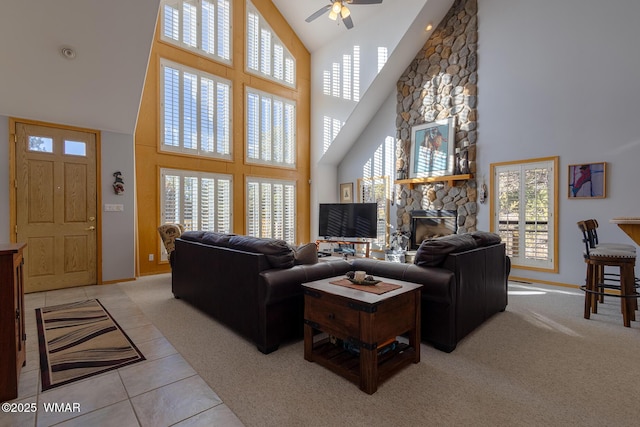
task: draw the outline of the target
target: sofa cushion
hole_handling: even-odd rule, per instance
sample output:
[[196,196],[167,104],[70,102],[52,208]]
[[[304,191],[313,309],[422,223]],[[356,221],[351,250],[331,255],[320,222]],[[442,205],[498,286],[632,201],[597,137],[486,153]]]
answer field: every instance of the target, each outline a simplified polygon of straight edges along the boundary
[[482,231],[475,231],[469,234],[476,240],[478,247],[490,246],[496,244],[501,243],[501,236],[495,233]]
[[294,258],[294,265],[303,265],[314,264],[318,262],[317,247],[315,243],[307,243],[297,247],[293,246],[290,248],[293,250]]
[[291,268],[294,264],[294,256],[293,252],[289,246],[284,240],[267,238],[260,238],[249,236],[235,235],[230,237],[228,247],[246,252],[259,253],[264,254],[272,268]]
[[235,234],[230,234],[207,231],[188,231],[183,233],[180,237],[184,240],[193,241],[214,246],[228,247],[229,239]]
[[469,233],[463,234],[454,234],[437,238],[429,239],[422,242],[415,255],[414,264],[423,267],[436,267],[441,265],[450,253],[461,252],[479,247],[476,241]]

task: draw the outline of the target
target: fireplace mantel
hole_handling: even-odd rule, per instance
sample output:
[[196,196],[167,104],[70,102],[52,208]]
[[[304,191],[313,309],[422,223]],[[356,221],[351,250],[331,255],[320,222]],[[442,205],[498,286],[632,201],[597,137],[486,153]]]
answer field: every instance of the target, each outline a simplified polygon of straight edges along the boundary
[[432,177],[416,178],[404,179],[395,181],[395,184],[406,185],[413,189],[415,185],[419,185],[427,183],[436,182],[440,182],[444,181],[449,182],[463,180],[469,180],[473,178],[473,174],[461,174],[457,175],[453,175]]

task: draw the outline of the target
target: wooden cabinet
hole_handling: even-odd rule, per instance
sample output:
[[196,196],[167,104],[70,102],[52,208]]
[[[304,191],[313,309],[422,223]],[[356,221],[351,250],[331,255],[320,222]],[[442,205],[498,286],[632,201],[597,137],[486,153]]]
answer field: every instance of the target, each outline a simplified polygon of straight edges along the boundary
[[18,382],[20,371],[26,360],[26,352],[25,343],[26,339],[24,313],[24,303],[23,250],[26,244],[22,243],[0,243],[0,402],[15,399],[18,395]]

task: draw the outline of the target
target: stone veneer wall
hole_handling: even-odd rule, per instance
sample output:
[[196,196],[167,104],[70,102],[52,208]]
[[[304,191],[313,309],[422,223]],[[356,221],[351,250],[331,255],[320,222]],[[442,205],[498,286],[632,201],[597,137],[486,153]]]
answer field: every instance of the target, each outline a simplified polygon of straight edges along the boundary
[[[468,169],[473,175],[476,171],[477,109],[477,0],[456,0],[448,13],[397,83],[397,113],[396,179],[408,178],[408,171],[412,126],[456,116],[455,147],[465,150],[464,143],[468,140]],[[477,184],[475,179],[460,181],[440,181],[415,185],[413,189],[403,184],[397,193],[397,229],[404,231],[410,231],[410,212],[415,209],[458,210],[458,234],[476,230],[477,197]]]

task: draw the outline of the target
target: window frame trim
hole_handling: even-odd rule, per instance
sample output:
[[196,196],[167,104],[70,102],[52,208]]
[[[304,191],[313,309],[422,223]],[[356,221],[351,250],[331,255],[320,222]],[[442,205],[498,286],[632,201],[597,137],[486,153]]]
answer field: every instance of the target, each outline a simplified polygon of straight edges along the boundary
[[489,230],[497,234],[496,225],[498,210],[498,206],[496,206],[496,198],[498,194],[496,174],[499,167],[530,165],[537,163],[552,163],[553,170],[550,174],[553,180],[553,193],[549,200],[553,203],[553,208],[550,213],[552,217],[550,223],[553,227],[553,250],[549,252],[553,258],[550,262],[551,267],[543,267],[518,264],[517,259],[511,259],[513,268],[523,270],[537,271],[549,273],[559,273],[559,192],[559,156],[536,158],[494,163],[490,163],[490,183],[489,187],[491,196],[489,198],[490,204],[489,209],[490,219]]
[[248,187],[249,183],[256,183],[260,184],[264,183],[288,185],[293,185],[294,202],[293,205],[294,213],[293,242],[289,242],[290,244],[294,244],[298,236],[298,225],[296,219],[298,208],[297,180],[293,179],[282,179],[270,177],[249,176],[245,176],[245,186],[244,184],[245,201],[244,235],[249,235],[249,226],[250,222],[249,217],[249,194]]
[[[247,164],[278,168],[288,170],[297,170],[298,159],[297,138],[297,128],[298,114],[297,101],[286,98],[270,93],[245,85],[244,104],[244,117],[245,121],[244,140],[244,159]],[[293,154],[293,163],[277,163],[273,161],[268,161],[261,158],[255,159],[249,157],[249,106],[248,97],[251,92],[260,96],[260,101],[264,97],[269,97],[272,102],[272,107],[274,100],[282,101],[285,107],[287,103],[293,105],[294,111],[293,142],[292,146]],[[260,126],[260,117],[258,117],[258,126]],[[271,154],[273,154],[273,143],[272,148]],[[273,123],[273,113],[272,115],[272,125]],[[273,126],[272,128],[272,137],[273,135]],[[283,133],[283,138],[286,136]]]
[[[164,35],[164,8],[165,4],[175,3],[170,0],[160,0],[159,15],[160,25],[158,41],[174,47],[216,62],[224,65],[233,66],[233,38],[234,33],[233,18],[233,10],[234,0],[229,0],[229,60],[225,59],[215,54],[210,54],[200,48],[195,48],[188,45],[180,40],[175,40]],[[202,9],[202,1],[198,0],[200,16]],[[201,36],[201,26],[198,22],[198,36]],[[179,27],[182,31],[183,24],[182,19],[179,24]],[[182,4],[186,0],[177,0]],[[218,45],[218,40],[216,36],[216,48]],[[216,16],[218,11],[216,0]]]
[[[158,137],[158,150],[162,153],[174,155],[182,155],[202,159],[206,159],[224,161],[233,161],[234,155],[233,149],[234,145],[233,136],[234,132],[233,125],[233,81],[214,74],[173,61],[163,57],[159,57],[158,70],[159,100]],[[171,68],[177,69],[182,73],[187,71],[198,76],[198,80],[204,77],[211,79],[215,83],[219,82],[228,84],[229,89],[228,110],[228,114],[229,154],[208,153],[200,149],[200,140],[198,140],[198,149],[189,149],[184,147],[184,125],[182,121],[180,123],[180,130],[181,146],[176,147],[165,144],[165,108],[164,96],[165,92],[164,73],[164,68],[168,63]],[[181,91],[179,94],[179,107],[182,111],[183,103],[183,82],[181,78],[180,83]],[[199,130],[201,125],[200,106],[201,96],[198,92],[198,117],[197,124]],[[181,110],[181,118],[183,118]]]
[[[159,203],[158,216],[160,225],[166,223],[165,211],[164,207],[166,202],[164,189],[165,179],[165,175],[178,175],[181,179],[188,176],[192,177],[196,177],[200,180],[202,177],[216,179],[228,179],[230,183],[229,208],[229,220],[230,228],[229,233],[233,233],[234,225],[234,193],[234,178],[233,174],[220,173],[203,171],[186,169],[180,169],[172,167],[165,167],[158,165],[158,171]],[[166,250],[160,241],[160,261],[168,261]],[[182,187],[181,188],[180,200],[183,198]]]
[[[245,17],[244,60],[245,73],[261,78],[280,85],[288,89],[297,89],[297,58],[289,49],[284,42],[278,35],[251,0],[246,0]],[[260,36],[258,33],[258,69],[255,70],[249,67],[249,47],[248,49],[249,41],[248,37],[249,31],[249,14],[252,10],[257,13],[260,18],[258,25],[258,32],[263,28],[267,28],[271,31],[270,56],[274,57],[274,37],[279,41],[284,50],[283,59],[283,79],[280,80],[273,76],[274,64],[272,60],[270,63],[271,74],[263,73],[261,69],[260,56]],[[289,83],[285,80],[286,76],[286,69],[285,65],[287,57],[287,53],[293,61],[293,83]],[[266,25],[262,25],[263,21]]]

